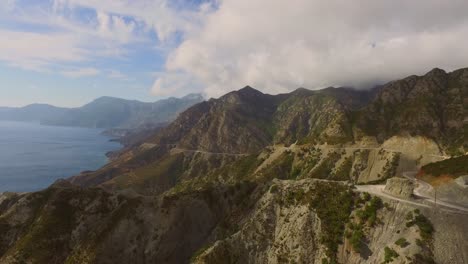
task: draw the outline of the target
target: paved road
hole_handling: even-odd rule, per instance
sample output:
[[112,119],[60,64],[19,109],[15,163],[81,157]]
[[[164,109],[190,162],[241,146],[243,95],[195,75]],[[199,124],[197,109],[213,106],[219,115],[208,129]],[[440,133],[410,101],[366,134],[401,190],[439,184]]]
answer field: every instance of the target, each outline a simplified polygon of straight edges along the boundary
[[414,195],[419,198],[423,199],[435,205],[441,205],[455,209],[460,210],[467,212],[468,212],[468,207],[464,207],[457,204],[446,201],[439,200],[435,201],[434,198],[434,194],[436,190],[435,190],[433,186],[426,182],[418,179],[415,177],[417,173],[418,172],[411,171],[410,172],[406,172],[402,173],[403,176],[411,180],[415,183]]
[[389,194],[384,191],[385,185],[356,185],[356,188],[358,192],[368,192],[368,193],[394,200],[401,202],[418,206],[430,208],[430,206],[426,204],[416,201],[399,198]]
[[176,147],[171,150],[177,153],[183,152],[188,153],[199,153],[211,155],[237,156],[247,156],[251,154],[247,153],[232,153],[216,152],[212,152],[199,150],[195,150],[179,148]]
[[[419,199],[413,200],[399,198],[387,193],[384,191],[385,185],[357,185],[356,187],[358,192],[366,192],[401,202],[424,207],[431,207],[426,203],[434,204],[433,194],[434,192],[433,187],[429,184],[423,181],[421,181],[415,178],[416,172],[404,172],[403,176],[415,182],[417,184],[413,194]],[[175,152],[200,153],[211,155],[245,156],[250,155],[250,153],[235,153],[213,152],[179,148],[176,147],[171,150]],[[367,150],[374,150],[383,149],[392,152],[400,152],[399,150],[376,147],[328,147],[327,149]],[[468,208],[457,205],[447,202],[438,200],[436,205],[441,205],[448,208],[462,211],[468,213]],[[434,155],[430,154],[431,156],[435,156],[445,158],[444,156]]]
[[419,206],[424,207],[436,207],[445,210],[453,211],[451,210],[461,211],[468,214],[468,208],[457,205],[449,202],[437,200],[437,203],[434,202],[433,191],[433,187],[429,184],[423,181],[421,181],[415,178],[416,172],[406,172],[402,175],[411,180],[415,181],[416,185],[414,192],[416,199],[405,199],[394,196],[385,192],[385,185],[356,185],[357,191],[362,192],[367,192],[379,196],[405,203]]
[[[379,147],[324,147],[327,149],[336,149],[355,150],[379,150],[381,149],[390,152],[403,152],[402,150],[385,148]],[[444,159],[448,158],[447,156],[432,154],[422,154],[422,155],[440,158]]]

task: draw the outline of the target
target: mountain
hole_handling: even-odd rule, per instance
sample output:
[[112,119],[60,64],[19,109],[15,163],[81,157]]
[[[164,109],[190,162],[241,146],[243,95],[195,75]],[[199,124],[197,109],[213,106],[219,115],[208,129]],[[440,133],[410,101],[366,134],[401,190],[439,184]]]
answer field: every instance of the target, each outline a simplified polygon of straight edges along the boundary
[[[423,76],[413,76],[386,84],[369,91],[360,91],[349,88],[328,88],[317,91],[299,89],[288,94],[274,95],[264,94],[250,87],[244,88],[193,106],[181,113],[177,119],[141,144],[123,154],[122,158],[95,172],[72,178],[74,183],[86,185],[100,185],[109,188],[135,188],[146,193],[154,185],[158,186],[156,193],[169,189],[183,179],[197,178],[225,165],[232,155],[257,156],[270,146],[288,145],[292,144],[321,147],[319,158],[310,164],[303,162],[302,166],[319,166],[313,174],[320,175],[331,172],[335,163],[349,164],[345,178],[353,177],[355,182],[381,181],[391,176],[396,168],[399,159],[417,160],[420,155],[415,152],[419,148],[433,155],[450,154],[467,151],[464,117],[468,116],[461,99],[466,94],[468,69],[462,69],[449,74],[436,69]],[[194,160],[189,151],[201,153],[227,154],[222,157],[212,157],[204,161]],[[328,149],[330,145],[340,147],[347,145],[357,150],[360,154],[349,151],[332,155]],[[196,169],[177,171],[180,162]],[[402,156],[396,152],[384,150],[402,148],[409,153]],[[350,176],[351,165],[357,169]],[[301,173],[309,173],[302,168]],[[147,173],[155,170],[159,173]],[[175,152],[179,155],[169,155]],[[363,143],[367,149],[362,148]]]
[[453,153],[462,153],[468,146],[468,126],[466,122],[468,115],[468,69],[466,68],[447,73],[440,69],[434,69],[423,76],[411,76],[402,80],[394,81],[381,87],[374,101],[359,114],[358,126],[367,134],[375,136],[380,140],[384,140],[396,134],[408,133],[412,135],[421,135],[435,140],[444,148]]
[[177,114],[196,103],[203,101],[203,97],[199,94],[190,94],[181,98],[171,98],[165,99],[152,103],[148,103],[132,100],[128,100],[110,97],[102,97],[97,99],[90,103],[78,108],[58,108],[47,105],[31,105],[21,108],[12,108],[0,109],[0,119],[6,120],[27,121],[37,121],[47,125],[105,128],[137,128],[143,126],[154,125],[167,122],[176,118]]
[[39,122],[37,121],[43,120],[47,118],[57,118],[61,116],[68,109],[53,106],[45,104],[33,104],[20,108],[4,107],[0,107],[0,120],[17,121],[34,121]]
[[[465,187],[455,187],[457,178],[465,172],[465,166],[459,166],[467,157],[456,157],[466,152],[468,68],[448,73],[435,69],[423,76],[413,76],[391,82],[366,91],[343,87],[312,91],[302,88],[287,94],[268,95],[248,86],[218,98],[198,103],[179,114],[175,120],[166,126],[137,137],[126,149],[116,155],[109,164],[96,171],[89,171],[57,182],[45,190],[33,193],[0,195],[0,263],[244,263],[464,263],[468,263],[468,234],[466,200],[468,196]],[[452,176],[438,178],[436,187],[413,176],[420,170],[430,173],[434,171],[453,172]],[[437,186],[437,200],[435,204],[433,197]]]

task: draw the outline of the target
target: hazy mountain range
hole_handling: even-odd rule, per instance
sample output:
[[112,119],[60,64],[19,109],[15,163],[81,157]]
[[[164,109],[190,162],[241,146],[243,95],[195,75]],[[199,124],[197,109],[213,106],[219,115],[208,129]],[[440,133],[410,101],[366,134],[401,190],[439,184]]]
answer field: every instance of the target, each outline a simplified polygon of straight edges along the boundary
[[[468,173],[466,164],[468,147],[468,68],[448,73],[437,68],[422,76],[411,76],[365,91],[358,91],[348,88],[330,88],[314,91],[301,88],[287,94],[270,95],[248,87],[194,105],[183,112],[169,125],[135,141],[103,168],[59,181],[46,190],[25,194],[5,194],[0,197],[0,263],[313,263],[415,263],[468,263],[467,189],[454,180]],[[433,202],[434,191],[437,186],[437,205]]]
[[0,107],[0,120],[21,121],[33,121],[48,125],[68,126],[102,128],[135,128],[143,125],[165,123],[175,119],[179,113],[191,106],[204,100],[200,94],[190,94],[181,98],[176,98],[172,97],[151,103],[142,102],[134,100],[128,100],[111,97],[101,97],[81,107],[75,108],[62,108],[44,104],[34,104],[19,108]]

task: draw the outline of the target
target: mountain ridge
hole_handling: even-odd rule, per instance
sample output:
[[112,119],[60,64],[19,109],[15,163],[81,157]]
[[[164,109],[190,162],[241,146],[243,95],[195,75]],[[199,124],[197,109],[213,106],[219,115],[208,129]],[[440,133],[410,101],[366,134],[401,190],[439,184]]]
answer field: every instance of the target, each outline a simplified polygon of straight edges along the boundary
[[143,102],[136,100],[130,100],[108,96],[102,96],[80,107],[74,108],[61,108],[45,104],[33,104],[18,108],[0,108],[0,119],[14,121],[33,121],[48,125],[71,126],[98,128],[117,128],[134,129],[141,126],[156,125],[169,122],[176,118],[177,114],[194,104],[204,100],[201,94],[189,94],[180,98],[171,97],[154,102]]

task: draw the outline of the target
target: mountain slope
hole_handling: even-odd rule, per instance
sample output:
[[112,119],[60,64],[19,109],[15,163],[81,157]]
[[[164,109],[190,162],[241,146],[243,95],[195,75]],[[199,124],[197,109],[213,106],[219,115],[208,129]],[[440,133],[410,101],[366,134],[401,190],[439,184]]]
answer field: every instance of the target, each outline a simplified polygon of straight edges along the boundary
[[394,135],[409,134],[413,136],[420,135],[436,140],[443,148],[452,152],[462,151],[463,147],[467,148],[468,130],[466,120],[468,116],[468,69],[465,68],[449,73],[439,69],[435,69],[422,76],[411,76],[402,80],[392,82],[381,87],[372,103],[359,113],[357,125],[367,135],[375,136],[382,141]]
[[[408,136],[414,138],[417,146],[427,146],[431,155],[441,155],[454,149],[462,151],[467,138],[463,133],[464,120],[463,95],[468,87],[466,79],[468,72],[465,68],[449,74],[436,69],[423,76],[413,76],[386,84],[368,92],[358,91],[348,88],[329,88],[317,91],[299,89],[289,94],[275,95],[264,94],[250,87],[229,93],[222,97],[198,104],[181,113],[175,121],[141,144],[125,152],[113,162],[100,170],[75,177],[71,180],[76,184],[105,186],[111,189],[132,188],[145,193],[158,193],[163,192],[185,179],[191,179],[200,176],[206,177],[215,171],[247,156],[260,168],[262,155],[270,162],[268,146],[280,145],[317,146],[315,152],[302,154],[311,158],[307,169],[296,169],[295,175],[313,175],[317,178],[332,172],[337,177],[359,182],[384,180],[394,174],[401,158],[404,162],[419,162],[415,156],[423,156],[424,163],[432,161],[428,153],[413,154],[411,149],[405,150],[405,146],[392,147],[389,151],[379,150],[383,142],[392,145]],[[394,148],[410,152],[401,156]],[[347,146],[351,148],[343,153],[339,148]],[[366,149],[361,149],[361,144],[372,144]],[[303,161],[293,161],[299,166],[305,166]],[[332,168],[343,163],[341,170]],[[432,145],[438,150],[434,153]],[[326,146],[335,146],[335,150]]]

